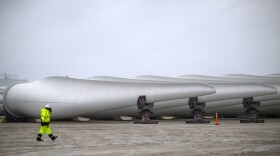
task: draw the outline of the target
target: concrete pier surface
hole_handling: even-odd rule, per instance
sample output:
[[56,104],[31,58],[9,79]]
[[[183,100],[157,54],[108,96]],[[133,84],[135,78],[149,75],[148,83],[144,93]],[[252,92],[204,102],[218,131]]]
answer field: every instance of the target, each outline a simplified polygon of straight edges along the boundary
[[265,119],[265,123],[248,123],[250,124],[239,123],[239,119],[220,119],[220,125],[216,126],[213,118],[210,124],[185,124],[185,120],[159,120],[159,124],[149,125],[136,125],[131,121],[102,121],[74,122],[52,122],[51,127],[54,135],[58,135],[58,140],[52,141],[45,133],[43,137],[44,142],[37,142],[36,137],[41,123],[0,123],[0,155],[24,155],[28,156],[47,155],[106,155],[119,155],[123,156],[136,155],[160,155],[169,156],[173,155],[177,156],[184,155],[280,155],[280,119]]

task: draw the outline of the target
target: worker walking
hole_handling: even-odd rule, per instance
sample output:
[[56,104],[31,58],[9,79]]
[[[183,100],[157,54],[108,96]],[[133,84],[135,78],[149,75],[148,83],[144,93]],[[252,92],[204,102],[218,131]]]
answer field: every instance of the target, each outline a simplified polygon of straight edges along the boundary
[[54,136],[51,131],[49,124],[50,124],[50,118],[52,111],[51,107],[48,103],[44,108],[41,109],[41,126],[37,137],[37,141],[44,141],[41,138],[44,133],[44,132],[53,140],[54,140],[58,137],[56,136]]

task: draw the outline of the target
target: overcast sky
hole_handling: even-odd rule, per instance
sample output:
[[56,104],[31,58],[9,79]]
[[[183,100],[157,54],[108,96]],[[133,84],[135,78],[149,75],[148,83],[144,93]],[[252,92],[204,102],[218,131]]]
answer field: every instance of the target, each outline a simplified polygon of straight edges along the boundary
[[176,76],[186,74],[197,74],[219,76],[219,75],[240,73],[247,74],[256,74],[260,75],[280,72],[280,0],[274,0],[42,0],[0,0],[0,73],[18,74],[22,78],[26,78],[31,81],[50,76],[68,76],[78,78],[85,78],[104,75],[110,76],[129,77],[146,74],[166,76]]

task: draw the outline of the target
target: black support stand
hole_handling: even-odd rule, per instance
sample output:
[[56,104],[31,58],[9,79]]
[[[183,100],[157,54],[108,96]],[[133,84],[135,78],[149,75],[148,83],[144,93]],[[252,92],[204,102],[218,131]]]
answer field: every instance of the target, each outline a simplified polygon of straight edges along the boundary
[[261,102],[254,102],[252,97],[250,98],[244,98],[243,100],[243,104],[245,111],[247,115],[247,119],[243,120],[240,120],[240,123],[264,123],[264,120],[259,119],[258,120],[257,115],[259,112],[258,107],[259,109],[260,103]]
[[137,105],[139,112],[140,115],[142,115],[142,120],[138,121],[134,121],[134,124],[158,124],[158,122],[156,121],[154,121],[150,119],[150,115],[152,114],[152,109],[154,106],[154,104],[152,103],[146,103],[146,97],[144,96],[139,96],[139,97],[137,101]]
[[194,114],[194,119],[190,120],[188,120],[187,119],[186,124],[190,124],[205,123],[210,123],[210,121],[204,120],[203,121],[202,116],[205,112],[204,109],[206,105],[205,103],[200,103],[198,102],[198,98],[196,97],[192,98],[189,98],[189,103],[188,101],[189,107],[192,111],[193,116]]

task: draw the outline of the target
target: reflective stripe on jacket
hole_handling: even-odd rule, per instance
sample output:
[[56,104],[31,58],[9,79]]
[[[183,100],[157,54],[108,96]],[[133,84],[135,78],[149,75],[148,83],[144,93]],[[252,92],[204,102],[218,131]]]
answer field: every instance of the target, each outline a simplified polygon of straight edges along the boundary
[[44,122],[50,122],[50,120],[51,112],[48,110],[44,108],[42,108],[41,111],[41,121]]

